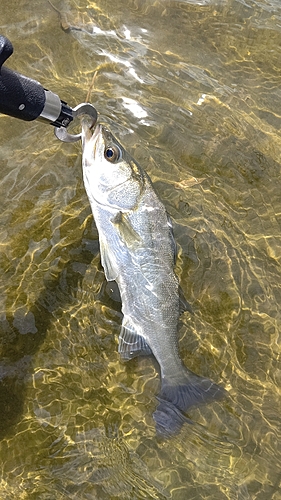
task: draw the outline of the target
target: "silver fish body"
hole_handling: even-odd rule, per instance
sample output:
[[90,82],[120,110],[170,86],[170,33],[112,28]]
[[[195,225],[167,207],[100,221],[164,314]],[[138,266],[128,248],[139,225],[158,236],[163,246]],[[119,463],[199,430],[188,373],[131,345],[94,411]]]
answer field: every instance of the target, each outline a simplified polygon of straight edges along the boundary
[[122,359],[127,360],[141,354],[153,354],[159,363],[161,374],[161,390],[158,397],[160,404],[154,415],[158,430],[170,433],[178,430],[184,420],[181,412],[194,405],[222,397],[225,391],[208,379],[199,377],[185,367],[180,358],[178,350],[177,328],[180,311],[179,284],[174,272],[175,246],[170,222],[164,206],[157,196],[148,175],[125,150],[109,131],[103,125],[97,125],[93,134],[84,122],[82,132],[83,156],[83,179],[99,234],[101,260],[107,281],[117,281],[121,296],[123,319],[119,340],[119,352]]

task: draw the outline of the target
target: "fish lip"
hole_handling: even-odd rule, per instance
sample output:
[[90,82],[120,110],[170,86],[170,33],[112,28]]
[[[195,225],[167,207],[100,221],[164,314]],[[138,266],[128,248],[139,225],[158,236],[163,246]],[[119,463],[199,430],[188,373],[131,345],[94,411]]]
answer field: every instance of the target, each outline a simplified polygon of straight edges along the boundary
[[102,125],[100,124],[96,124],[96,125],[93,132],[92,137],[93,140],[96,140],[97,137],[101,131],[102,127]]
[[97,123],[93,131],[91,139],[90,138],[92,145],[94,154],[94,158],[96,156],[97,152],[97,146],[99,134],[100,134],[102,129],[102,125]]

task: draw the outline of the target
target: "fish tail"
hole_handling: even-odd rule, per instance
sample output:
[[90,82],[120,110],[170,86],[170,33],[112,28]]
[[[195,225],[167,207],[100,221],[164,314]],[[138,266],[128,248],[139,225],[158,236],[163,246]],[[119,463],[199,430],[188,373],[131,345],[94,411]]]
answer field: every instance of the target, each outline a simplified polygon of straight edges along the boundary
[[178,383],[163,377],[162,382],[161,390],[157,398],[160,403],[153,415],[156,425],[157,431],[162,434],[173,434],[179,431],[184,422],[192,422],[181,412],[187,412],[190,407],[208,403],[219,400],[227,395],[227,391],[207,378],[201,377],[186,370],[186,374]]

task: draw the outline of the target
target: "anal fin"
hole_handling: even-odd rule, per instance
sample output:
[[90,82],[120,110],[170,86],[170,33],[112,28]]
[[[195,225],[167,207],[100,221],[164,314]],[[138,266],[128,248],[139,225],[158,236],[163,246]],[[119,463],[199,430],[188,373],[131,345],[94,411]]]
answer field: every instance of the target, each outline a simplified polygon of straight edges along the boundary
[[119,337],[119,342],[118,351],[122,360],[126,361],[138,356],[143,355],[148,355],[153,354],[149,346],[146,342],[144,338],[136,332],[135,328],[131,325],[129,321],[124,319],[122,324],[121,331]]

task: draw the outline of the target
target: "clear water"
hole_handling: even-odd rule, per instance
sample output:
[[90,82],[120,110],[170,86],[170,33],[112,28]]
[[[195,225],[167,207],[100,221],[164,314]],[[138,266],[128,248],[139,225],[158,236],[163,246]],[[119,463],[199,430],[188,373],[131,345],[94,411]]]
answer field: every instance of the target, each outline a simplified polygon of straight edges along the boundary
[[281,181],[280,177],[281,117],[281,5],[279,0],[97,0],[52,0],[53,8],[48,1],[1,0],[1,33],[11,38],[15,52],[8,62],[9,67],[38,80],[73,106],[89,97],[107,124],[150,175],[175,224],[175,233],[179,248],[177,270],[182,287],[196,314],[182,316],[179,331],[181,355],[187,367],[222,384],[230,391],[230,400],[191,410],[189,416],[195,425],[185,425],[177,436],[165,441],[156,436],[152,417],[159,380],[157,365],[148,357],[124,365],[118,359],[117,342],[121,319],[120,311],[102,291],[104,276],[99,261],[98,238],[81,177],[81,145],[62,144],[54,137],[52,128],[39,122],[26,123],[0,115],[1,338],[0,343],[0,500],[128,499],[217,500],[277,500],[281,498],[280,382],[280,339]]

